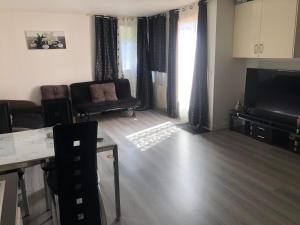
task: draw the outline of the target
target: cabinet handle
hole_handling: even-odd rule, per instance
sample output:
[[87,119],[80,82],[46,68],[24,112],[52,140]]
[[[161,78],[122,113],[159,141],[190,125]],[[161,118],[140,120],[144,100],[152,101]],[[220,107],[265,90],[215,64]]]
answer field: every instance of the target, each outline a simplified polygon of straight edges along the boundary
[[258,53],[259,49],[259,45],[257,44],[255,44],[254,47],[254,54],[258,54],[259,52]]
[[263,53],[264,49],[264,44],[262,43],[260,44],[259,45],[259,53]]
[[258,127],[259,130],[265,131],[265,129],[261,127]]
[[265,137],[258,135],[257,137],[261,139],[265,139]]

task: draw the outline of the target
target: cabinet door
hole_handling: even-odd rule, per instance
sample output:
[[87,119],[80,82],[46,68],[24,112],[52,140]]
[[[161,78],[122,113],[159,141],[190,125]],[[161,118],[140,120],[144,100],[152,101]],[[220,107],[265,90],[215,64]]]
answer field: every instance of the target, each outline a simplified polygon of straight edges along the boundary
[[262,14],[261,35],[261,58],[294,58],[294,48],[296,27],[297,13],[298,0],[263,0]]
[[235,7],[235,17],[234,38],[234,42],[233,57],[244,58],[259,58],[258,45],[260,42],[260,32],[261,20],[262,4],[262,0],[255,0],[246,3],[240,4]]

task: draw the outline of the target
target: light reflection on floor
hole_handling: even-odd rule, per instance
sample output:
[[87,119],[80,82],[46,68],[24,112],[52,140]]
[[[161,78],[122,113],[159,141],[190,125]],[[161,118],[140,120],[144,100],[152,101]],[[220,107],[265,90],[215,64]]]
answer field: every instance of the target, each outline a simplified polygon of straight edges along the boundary
[[129,139],[140,151],[145,151],[163,141],[169,138],[180,130],[176,126],[176,125],[170,122],[165,122],[167,123],[160,124],[156,126],[149,128],[130,135],[125,138]]

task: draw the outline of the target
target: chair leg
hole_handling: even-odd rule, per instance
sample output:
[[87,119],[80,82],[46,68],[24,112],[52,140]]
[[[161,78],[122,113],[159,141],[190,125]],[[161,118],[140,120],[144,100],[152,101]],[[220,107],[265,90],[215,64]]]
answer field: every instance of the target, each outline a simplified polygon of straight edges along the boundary
[[136,118],[136,112],[134,108],[131,110],[133,110],[133,114],[132,117],[135,118]]
[[136,116],[136,114],[134,108],[128,108],[127,110],[129,118],[130,117],[131,117],[135,118]]
[[107,225],[107,221],[106,212],[104,206],[103,200],[101,194],[100,188],[100,184],[98,184],[98,190],[99,196],[100,208],[101,224],[102,225]]
[[25,181],[24,176],[21,176],[19,179],[20,189],[21,187],[22,200],[22,204],[24,212],[24,217],[29,216],[29,208],[27,196]]
[[46,172],[43,172],[44,185],[45,197],[46,205],[46,209],[48,212],[51,208],[50,202],[49,197],[50,199],[49,194],[49,189],[47,181],[47,176]]

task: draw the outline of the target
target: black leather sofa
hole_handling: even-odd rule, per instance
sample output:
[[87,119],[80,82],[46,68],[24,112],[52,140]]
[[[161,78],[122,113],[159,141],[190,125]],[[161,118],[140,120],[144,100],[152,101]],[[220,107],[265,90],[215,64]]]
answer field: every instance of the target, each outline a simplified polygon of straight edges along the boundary
[[[71,96],[73,109],[75,115],[84,116],[89,116],[93,114],[101,113],[107,111],[122,109],[134,110],[137,104],[137,100],[131,96],[130,84],[128,79],[120,79],[113,81],[97,81],[77,83],[71,84],[70,87]],[[109,83],[114,81],[116,90],[116,94],[118,98],[118,101],[107,101],[99,103],[93,103],[91,98],[90,91],[90,85],[95,84]]]
[[35,104],[34,102],[22,100],[0,100],[0,103],[8,103],[10,112],[12,116],[12,125],[13,131],[20,131],[28,129],[38,129],[43,127],[43,122],[42,111],[41,107]]

